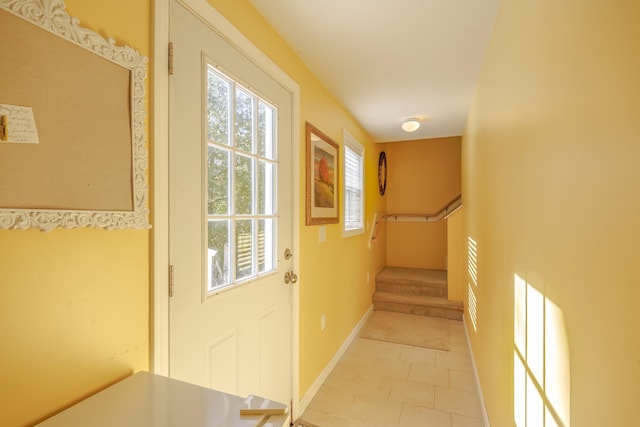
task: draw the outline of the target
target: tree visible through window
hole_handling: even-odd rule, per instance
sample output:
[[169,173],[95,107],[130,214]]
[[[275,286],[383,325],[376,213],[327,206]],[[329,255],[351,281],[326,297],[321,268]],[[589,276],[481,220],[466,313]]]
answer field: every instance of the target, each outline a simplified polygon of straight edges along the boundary
[[275,156],[276,132],[275,120],[277,116],[275,107],[243,87],[211,66],[207,70],[207,101],[205,106],[207,121],[207,194],[207,249],[208,291],[212,292],[274,270],[276,215],[276,160]]

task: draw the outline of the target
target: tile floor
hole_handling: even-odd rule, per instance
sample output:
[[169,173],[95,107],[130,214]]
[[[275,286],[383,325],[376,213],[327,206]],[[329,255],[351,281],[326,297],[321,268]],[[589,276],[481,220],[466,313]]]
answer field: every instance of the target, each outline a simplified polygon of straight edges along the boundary
[[302,417],[304,421],[323,427],[484,427],[477,390],[463,325],[461,321],[449,321],[451,350],[444,351],[371,340],[358,337],[352,343],[309,405]]

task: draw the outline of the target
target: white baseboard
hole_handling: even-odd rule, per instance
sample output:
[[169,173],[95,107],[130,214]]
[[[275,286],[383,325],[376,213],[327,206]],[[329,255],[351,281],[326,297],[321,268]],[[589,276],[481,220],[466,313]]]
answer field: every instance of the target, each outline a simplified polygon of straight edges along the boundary
[[490,423],[484,400],[481,386],[473,352],[470,341],[468,332],[467,327],[466,321],[463,319],[464,330],[465,332],[467,343],[472,365],[478,393],[483,421],[484,427],[490,427]]
[[342,357],[353,340],[357,337],[360,330],[373,312],[373,305],[368,309],[349,335],[345,340],[329,362],[318,376],[309,389],[302,398],[299,405],[299,414],[302,415],[323,384]]

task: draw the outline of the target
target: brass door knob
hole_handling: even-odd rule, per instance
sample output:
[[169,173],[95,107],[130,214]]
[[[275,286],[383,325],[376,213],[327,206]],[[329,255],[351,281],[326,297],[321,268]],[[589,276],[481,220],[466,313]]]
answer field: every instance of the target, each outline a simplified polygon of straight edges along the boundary
[[284,280],[285,284],[290,284],[288,283],[294,284],[297,282],[298,278],[296,274],[292,271],[287,271],[284,276]]

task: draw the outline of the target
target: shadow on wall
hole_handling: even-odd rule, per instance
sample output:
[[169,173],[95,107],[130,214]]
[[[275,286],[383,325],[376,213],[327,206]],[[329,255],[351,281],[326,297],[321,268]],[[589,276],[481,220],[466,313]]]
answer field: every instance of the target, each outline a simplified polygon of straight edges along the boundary
[[513,371],[514,415],[516,427],[570,427],[570,378],[569,347],[566,334],[564,318],[562,310],[541,292],[516,274],[514,278],[514,362]]

